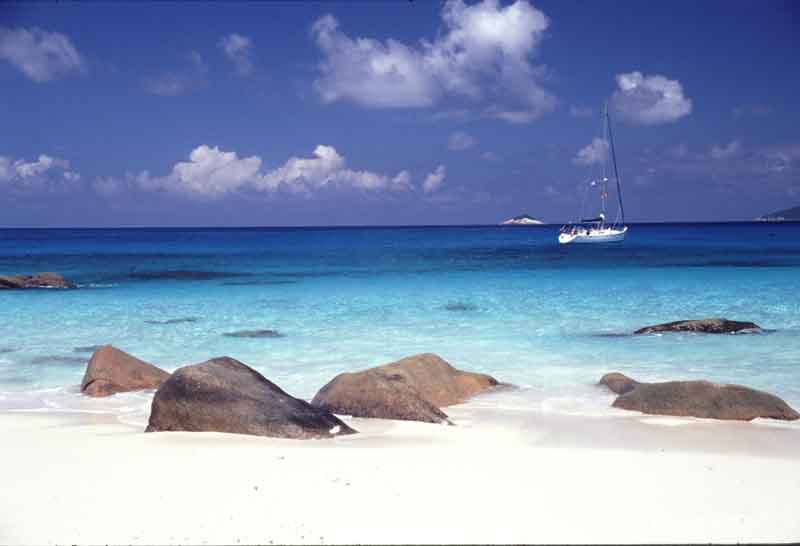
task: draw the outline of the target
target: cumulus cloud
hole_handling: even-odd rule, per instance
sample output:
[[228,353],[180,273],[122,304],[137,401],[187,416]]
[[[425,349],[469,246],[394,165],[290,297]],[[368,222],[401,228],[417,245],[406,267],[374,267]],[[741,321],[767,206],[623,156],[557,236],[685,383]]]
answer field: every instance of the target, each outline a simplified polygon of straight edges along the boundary
[[448,140],[448,148],[453,151],[463,151],[473,147],[476,143],[476,139],[470,135],[464,132],[459,131],[451,134]]
[[156,76],[145,78],[144,83],[145,91],[151,94],[162,96],[178,96],[199,87],[205,85],[208,72],[208,67],[200,54],[195,51],[191,51],[188,56],[188,61],[187,65],[181,68],[166,72]]
[[428,174],[424,180],[422,188],[425,193],[431,193],[436,191],[442,184],[446,176],[446,167],[443,165],[439,165],[434,171]]
[[618,74],[616,78],[618,88],[612,96],[612,103],[616,111],[623,120],[633,124],[650,125],[663,124],[673,122],[690,114],[692,110],[692,101],[684,95],[683,88],[679,80],[672,80],[660,75],[645,76],[641,72],[636,71],[628,73]]
[[609,151],[609,147],[607,142],[600,138],[594,138],[590,144],[579,150],[575,158],[573,158],[573,163],[581,165],[590,165],[602,163],[607,159]]
[[170,174],[166,176],[152,178],[146,170],[141,173],[137,181],[142,188],[151,190],[162,189],[183,192],[199,196],[210,197],[219,196],[239,188],[255,179],[260,169],[262,160],[256,156],[241,158],[234,152],[225,152],[216,147],[201,145],[190,152],[189,161],[178,162],[174,165]]
[[741,142],[737,140],[733,140],[725,146],[713,145],[709,153],[712,158],[718,160],[722,160],[731,158],[737,155],[741,149]]
[[84,70],[84,61],[70,40],[66,35],[55,32],[51,33],[35,27],[30,29],[0,27],[0,58],[9,62],[35,82],[46,82],[76,71]]
[[244,77],[249,76],[253,73],[254,67],[251,57],[252,41],[249,37],[241,35],[237,33],[233,33],[221,39],[219,45],[229,60],[233,64],[238,75]]
[[[202,198],[215,198],[240,190],[275,192],[283,189],[293,192],[308,192],[327,186],[342,186],[365,190],[405,191],[411,189],[411,177],[409,171],[402,171],[393,177],[365,170],[354,170],[347,167],[345,158],[332,146],[320,145],[315,148],[312,157],[291,157],[283,165],[266,172],[262,171],[262,160],[259,156],[239,157],[237,153],[225,151],[203,144],[190,152],[189,161],[177,162],[167,176],[154,177],[146,170],[135,176],[134,183],[144,190],[167,190]],[[103,186],[113,186],[108,180],[97,181]]]
[[39,179],[52,169],[59,169],[63,171],[62,176],[69,181],[73,181],[79,179],[80,175],[72,171],[68,171],[70,164],[67,160],[49,156],[41,153],[36,160],[30,161],[26,161],[23,159],[14,159],[10,157],[0,156],[0,181],[24,181],[27,179]]
[[406,171],[402,171],[392,179],[385,175],[367,171],[358,171],[347,168],[345,158],[338,153],[333,146],[318,145],[313,152],[313,157],[307,158],[291,157],[284,165],[264,174],[255,185],[260,189],[274,190],[283,185],[294,191],[308,191],[330,185],[343,185],[366,190],[404,190],[410,188],[410,174]]
[[324,56],[314,86],[324,103],[345,100],[365,107],[386,108],[431,106],[447,95],[483,105],[483,115],[517,123],[528,122],[555,108],[556,99],[542,87],[544,69],[533,64],[531,59],[535,54],[549,24],[549,19],[526,0],[519,0],[505,7],[496,0],[486,0],[469,6],[461,0],[447,0],[441,13],[443,27],[436,39],[409,45],[390,38],[384,41],[364,37],[352,38],[340,30],[338,21],[331,15],[323,16],[312,25],[311,35]]

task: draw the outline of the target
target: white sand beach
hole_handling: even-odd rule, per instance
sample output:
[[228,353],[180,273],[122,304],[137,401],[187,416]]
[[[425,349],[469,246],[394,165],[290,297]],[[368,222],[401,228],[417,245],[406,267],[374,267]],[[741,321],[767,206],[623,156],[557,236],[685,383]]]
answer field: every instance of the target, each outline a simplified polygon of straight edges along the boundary
[[142,433],[143,427],[120,423],[111,415],[0,413],[0,432],[4,440],[0,480],[0,544],[129,544],[346,543],[496,543],[789,542],[800,538],[797,500],[800,496],[800,429],[797,425],[766,422],[740,423],[647,417],[631,413],[613,417],[576,417],[532,413],[512,415],[471,404],[448,408],[456,426],[364,419],[347,420],[362,433],[330,440],[285,440],[215,433]]

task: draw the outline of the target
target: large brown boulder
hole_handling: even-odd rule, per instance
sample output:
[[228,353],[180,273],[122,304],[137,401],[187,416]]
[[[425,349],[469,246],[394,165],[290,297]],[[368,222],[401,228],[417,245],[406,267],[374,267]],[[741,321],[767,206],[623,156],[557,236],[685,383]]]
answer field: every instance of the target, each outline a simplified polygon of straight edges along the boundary
[[762,330],[756,323],[741,321],[733,321],[722,318],[706,318],[708,319],[678,321],[649,326],[636,330],[633,334],[648,334],[664,332],[695,332],[717,334],[734,333],[746,331],[755,332]]
[[340,374],[322,388],[312,400],[312,404],[336,413],[364,417],[409,420],[439,423],[447,420],[447,415],[438,408],[463,402],[473,396],[497,386],[499,382],[489,375],[459,371],[437,355],[426,353],[405,358],[396,362],[358,372]]
[[103,397],[122,392],[149,389],[156,389],[169,377],[169,373],[151,364],[137,358],[110,345],[106,345],[98,348],[93,354],[89,362],[81,384],[81,391],[88,396]]
[[608,389],[617,394],[624,394],[634,389],[639,383],[631,378],[621,373],[613,372],[604,375],[597,384],[606,386]]
[[797,420],[800,415],[777,396],[740,385],[718,384],[707,381],[673,381],[654,383],[637,383],[614,401],[613,407],[658,415],[683,416],[728,420],[742,420],[747,421],[757,418],[769,418],[785,420]]
[[49,272],[44,272],[31,275],[18,275],[0,276],[0,289],[24,289],[47,288],[74,288],[73,284],[67,281],[60,274]]
[[203,363],[178,368],[159,388],[153,399],[147,432],[162,431],[211,431],[298,439],[325,438],[356,432],[328,411],[313,406],[288,394],[247,365],[228,357],[219,357]]

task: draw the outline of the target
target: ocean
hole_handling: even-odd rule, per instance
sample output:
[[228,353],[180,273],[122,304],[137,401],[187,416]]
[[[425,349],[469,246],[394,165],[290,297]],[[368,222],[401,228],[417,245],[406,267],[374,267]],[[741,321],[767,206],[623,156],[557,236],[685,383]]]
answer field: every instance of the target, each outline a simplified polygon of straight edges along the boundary
[[[777,394],[797,409],[800,404],[800,224],[727,223],[723,224],[633,224],[624,243],[600,246],[556,244],[558,226],[368,227],[348,228],[0,229],[0,275],[55,271],[79,285],[75,290],[0,291],[0,411],[116,413],[123,421],[144,422],[152,393],[131,393],[98,400],[80,396],[79,386],[92,346],[109,343],[168,370],[225,354],[243,361],[292,394],[307,399],[336,374],[381,364],[420,352],[435,352],[459,368],[487,373],[522,388],[478,401],[514,410],[591,415],[610,414],[613,396],[594,385],[605,372],[620,371],[643,381],[699,378],[747,385]],[[757,322],[766,333],[739,335],[673,334],[630,336],[636,328],[661,322],[714,316]],[[281,337],[259,338],[228,337],[225,332],[274,329]]]

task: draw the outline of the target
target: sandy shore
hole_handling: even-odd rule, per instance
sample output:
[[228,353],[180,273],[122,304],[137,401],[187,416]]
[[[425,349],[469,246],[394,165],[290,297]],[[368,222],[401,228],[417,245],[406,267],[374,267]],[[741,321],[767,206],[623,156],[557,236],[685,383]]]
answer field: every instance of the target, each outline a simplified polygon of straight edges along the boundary
[[800,496],[800,427],[758,423],[722,423],[636,416],[589,418],[527,413],[510,414],[468,405],[449,409],[458,427],[403,422],[350,420],[363,434],[322,441],[297,441],[208,433],[141,433],[141,427],[118,423],[112,416],[0,413],[3,460],[0,470],[0,544],[101,543],[320,543],[741,542],[784,542],[800,539],[797,503]]

